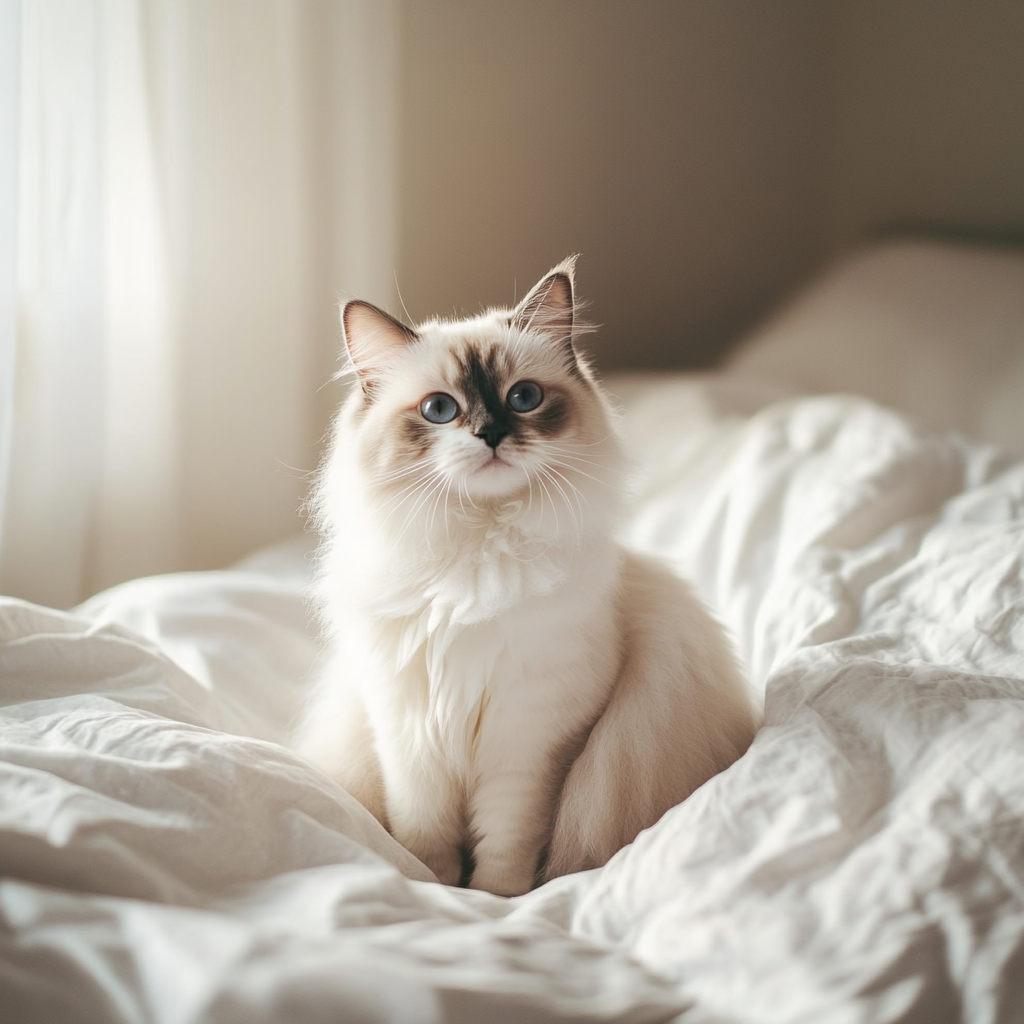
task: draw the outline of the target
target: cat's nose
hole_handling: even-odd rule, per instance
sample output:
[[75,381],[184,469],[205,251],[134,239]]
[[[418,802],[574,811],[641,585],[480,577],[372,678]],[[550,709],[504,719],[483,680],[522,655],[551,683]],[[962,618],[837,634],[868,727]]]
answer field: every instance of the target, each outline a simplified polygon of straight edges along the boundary
[[484,440],[489,447],[496,450],[501,440],[509,433],[497,426],[493,425],[486,425],[474,435]]

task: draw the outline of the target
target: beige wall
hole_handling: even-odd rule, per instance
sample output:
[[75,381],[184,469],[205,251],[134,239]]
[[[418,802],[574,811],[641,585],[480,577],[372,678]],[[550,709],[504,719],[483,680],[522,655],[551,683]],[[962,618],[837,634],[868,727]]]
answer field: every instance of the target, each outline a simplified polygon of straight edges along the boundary
[[592,345],[603,365],[698,363],[815,265],[823,251],[823,103],[819,84],[824,24],[817,1],[707,0],[697,3],[581,0],[521,0],[505,4],[452,0],[405,4],[398,278],[412,318],[508,302],[566,254],[580,251],[579,282],[591,319],[603,325]]
[[[580,252],[579,281],[601,330],[592,343],[603,368],[695,365],[713,360],[738,332],[841,248],[896,222],[915,222],[1024,236],[1024,0],[302,0],[193,0],[143,5],[158,173],[166,205],[166,269],[166,308],[148,325],[170,337],[160,403],[150,416],[127,370],[116,381],[125,408],[88,388],[89,438],[59,451],[105,452],[102,474],[84,457],[42,476],[31,446],[19,445],[32,543],[9,543],[24,571],[18,583],[8,570],[4,589],[53,604],[145,570],[218,566],[300,527],[297,510],[341,387],[327,384],[341,347],[334,302],[346,293],[393,306],[393,266],[413,318],[510,302],[566,253]],[[75,555],[67,557],[33,495],[60,493],[81,476],[88,499],[66,501]],[[172,440],[160,461],[147,451],[147,473],[135,475],[135,435],[123,423],[141,424]],[[163,517],[140,514],[162,489],[175,496]],[[100,355],[79,346],[93,374],[112,372]],[[46,590],[49,569],[68,586]],[[40,415],[48,439],[56,419]]]
[[412,318],[506,302],[566,253],[580,251],[579,282],[601,331],[591,344],[603,367],[707,364],[746,325],[836,251],[891,224],[911,222],[1004,230],[1024,223],[1024,5],[1017,0],[834,0],[689,0],[521,0],[501,4],[459,0],[409,0],[402,9],[403,66],[398,276]]
[[832,137],[829,191],[829,241],[841,248],[867,235],[901,224],[945,227],[1024,240],[1024,2],[1017,0],[860,0],[835,4],[831,38],[833,103],[830,118]]

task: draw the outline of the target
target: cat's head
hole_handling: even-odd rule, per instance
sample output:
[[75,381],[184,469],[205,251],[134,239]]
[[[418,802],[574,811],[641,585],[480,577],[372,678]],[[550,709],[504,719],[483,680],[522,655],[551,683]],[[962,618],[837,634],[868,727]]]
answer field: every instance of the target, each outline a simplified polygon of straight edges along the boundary
[[582,523],[588,503],[614,500],[596,493],[611,486],[618,463],[618,449],[606,399],[574,344],[575,318],[573,262],[570,258],[547,274],[514,309],[496,309],[471,319],[452,321],[431,320],[411,329],[370,304],[357,300],[346,303],[341,316],[346,347],[360,384],[344,411],[348,429],[354,432],[360,468],[375,491],[385,494],[404,519],[414,510],[447,511],[479,505],[492,506],[519,499],[557,519]]

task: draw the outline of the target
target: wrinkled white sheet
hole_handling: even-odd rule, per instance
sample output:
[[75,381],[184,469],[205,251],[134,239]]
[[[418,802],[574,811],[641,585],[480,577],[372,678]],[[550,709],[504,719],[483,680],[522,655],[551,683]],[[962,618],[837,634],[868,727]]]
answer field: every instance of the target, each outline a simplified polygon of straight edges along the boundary
[[747,755],[671,812],[600,870],[565,878],[513,901],[440,886],[339,788],[280,745],[317,651],[301,600],[304,570],[301,548],[266,556],[243,570],[135,580],[64,614],[5,599],[0,619],[0,1020],[29,1022],[590,1021],[1020,1022],[1024,1011],[1024,466],[958,440],[919,433],[895,414],[851,397],[782,400],[748,381],[713,379],[618,382],[638,477],[627,538],[687,571],[732,630],[756,684],[766,691],[766,723]]

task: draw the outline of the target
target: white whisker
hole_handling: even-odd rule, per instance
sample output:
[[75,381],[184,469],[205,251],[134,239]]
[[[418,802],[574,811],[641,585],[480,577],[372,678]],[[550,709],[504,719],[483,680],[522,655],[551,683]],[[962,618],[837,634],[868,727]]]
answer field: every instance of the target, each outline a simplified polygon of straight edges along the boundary
[[451,542],[451,538],[449,522],[448,507],[448,501],[453,481],[453,479],[449,474],[448,483],[444,494],[445,514],[444,519],[446,535],[449,545]]
[[[562,497],[566,507],[572,517],[574,528],[578,530],[581,524],[577,519],[571,503],[567,494],[558,481],[553,471],[544,466],[541,470],[558,490]],[[582,520],[582,508],[580,508],[580,520]]]
[[602,484],[606,486],[613,486],[610,481],[603,480],[574,466],[556,458],[548,458],[547,464],[561,467],[586,478]]
[[[542,491],[542,496],[546,496],[550,502],[555,522],[555,531],[559,533],[559,525],[556,506],[553,499],[543,479],[538,474],[537,479],[538,484]],[[543,502],[542,504],[542,517],[543,515]]]
[[375,482],[382,484],[397,480],[416,472],[418,470],[433,463],[433,458],[428,456],[415,462],[375,477]]
[[431,477],[427,477],[413,482],[386,500],[381,502],[376,503],[375,508],[377,512],[382,512],[390,506],[398,503],[389,515],[393,513],[397,507],[401,505],[404,500],[430,482]]
[[561,496],[566,509],[570,515],[572,520],[574,529],[579,530],[579,524],[576,515],[568,496],[553,474],[545,467],[539,467],[540,472],[544,475],[557,490]]
[[[432,543],[434,524],[438,506],[445,493],[444,487],[438,486],[437,493],[428,518],[427,531],[427,536],[428,548],[432,557],[436,557]],[[447,510],[445,510],[444,518],[447,531]]]
[[432,497],[435,489],[443,486],[445,477],[440,474],[435,474],[430,480],[432,486],[426,493],[419,498],[416,504],[410,512],[405,524],[395,539],[396,544],[401,540],[409,528],[419,512]]
[[579,447],[594,447],[605,443],[615,435],[613,433],[609,433],[599,440],[591,442],[572,442]]
[[558,455],[577,461],[583,464],[598,468],[609,468],[608,461],[588,458],[571,449],[556,445],[548,444],[542,445],[542,451],[547,452],[553,452]]
[[580,515],[582,522],[583,512],[581,501],[587,503],[589,507],[590,502],[580,489],[569,480],[566,476],[555,469],[549,466],[549,470],[565,483],[571,490],[575,496]]
[[382,511],[425,484],[430,479],[428,478],[418,478],[384,500],[379,501],[374,504],[377,511]]

